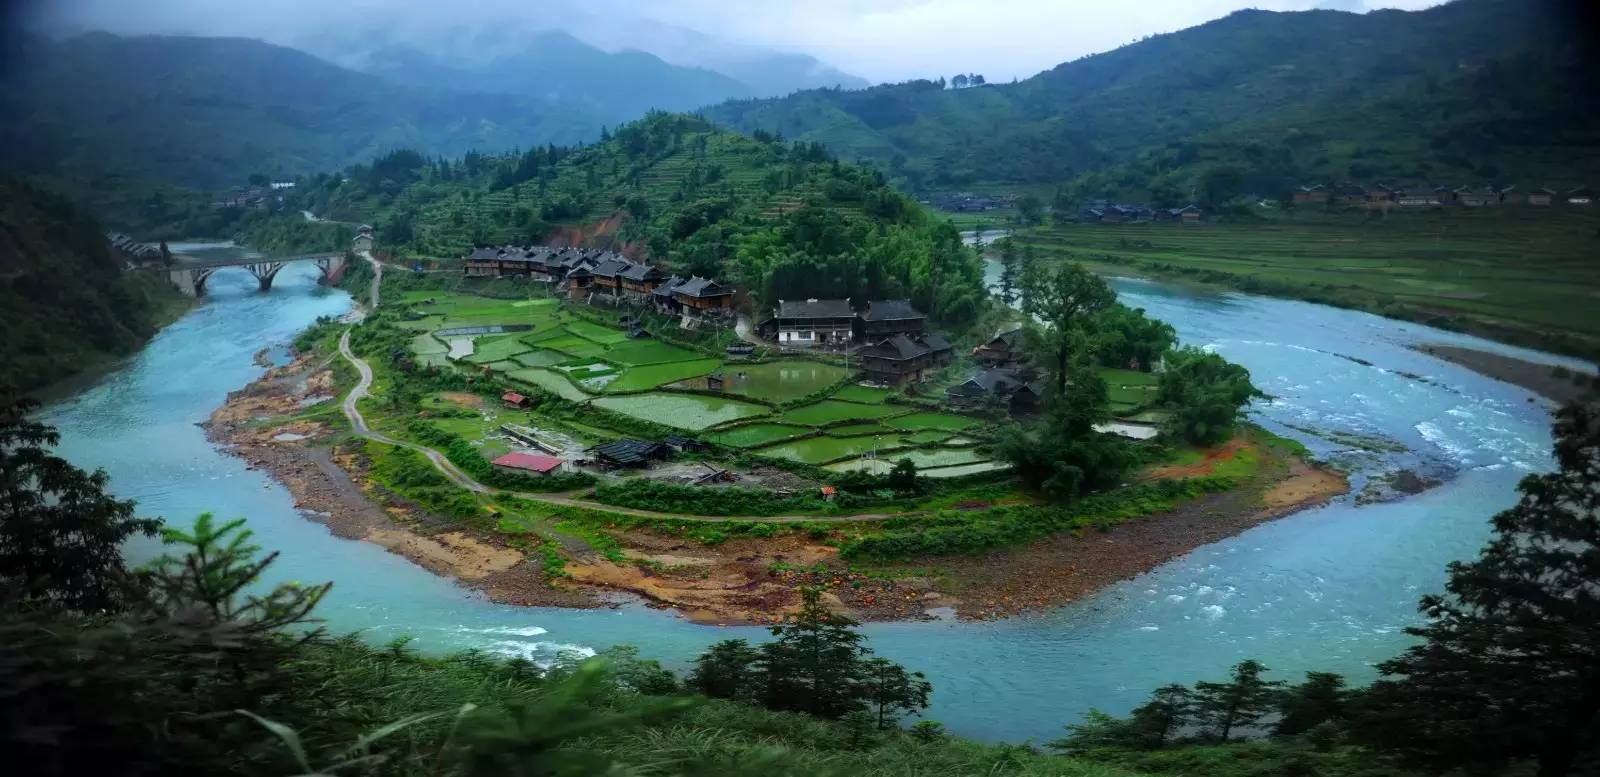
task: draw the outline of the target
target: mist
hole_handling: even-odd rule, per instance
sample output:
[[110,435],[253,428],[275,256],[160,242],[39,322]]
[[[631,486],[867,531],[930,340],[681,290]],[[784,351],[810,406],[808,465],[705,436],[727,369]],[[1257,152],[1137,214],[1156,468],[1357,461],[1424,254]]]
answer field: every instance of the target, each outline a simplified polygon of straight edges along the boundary
[[1059,63],[1214,19],[1245,7],[1286,11],[1322,8],[1361,12],[1384,8],[1415,10],[1438,4],[1438,0],[1150,0],[1135,4],[1025,0],[814,0],[804,3],[753,3],[728,0],[659,0],[649,3],[608,0],[481,1],[468,3],[441,3],[430,0],[276,0],[270,3],[242,3],[213,0],[68,0],[36,4],[33,21],[56,35],[100,29],[120,34],[160,34],[251,37],[306,50],[344,64],[381,45],[409,45],[440,56],[463,58],[490,56],[515,50],[541,31],[561,30],[607,51],[634,49],[649,52],[671,63],[723,71],[755,58],[782,55],[807,57],[875,83],[971,72],[983,73],[991,82],[1024,78]]

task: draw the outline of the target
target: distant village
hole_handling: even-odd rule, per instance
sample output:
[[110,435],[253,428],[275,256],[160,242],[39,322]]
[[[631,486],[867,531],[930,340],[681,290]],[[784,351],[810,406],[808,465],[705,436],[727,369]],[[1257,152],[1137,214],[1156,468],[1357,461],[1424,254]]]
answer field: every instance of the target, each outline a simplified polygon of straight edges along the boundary
[[[550,285],[552,292],[575,301],[613,305],[647,306],[661,314],[678,317],[680,327],[732,326],[737,319],[736,302],[742,291],[722,281],[695,276],[685,279],[608,250],[569,247],[509,246],[475,248],[462,260],[465,278],[525,278]],[[837,353],[858,359],[865,381],[896,388],[924,380],[934,370],[954,362],[955,352],[949,340],[928,328],[927,315],[904,299],[871,300],[859,305],[850,299],[783,300],[753,327],[759,338],[781,350]],[[1011,405],[1015,411],[1031,410],[1039,393],[1032,373],[1014,363],[1015,333],[1008,333],[985,345],[979,357],[987,368],[952,390],[951,399],[966,404],[992,398]],[[728,346],[729,356],[748,356],[754,351],[755,342],[745,341]],[[636,337],[648,335],[636,328],[630,334]]]
[[273,205],[282,203],[282,191],[296,186],[294,181],[272,181],[264,184],[253,184],[246,186],[234,186],[209,204],[214,209],[247,208],[267,209]]
[[1491,185],[1450,187],[1425,184],[1413,184],[1401,186],[1343,184],[1336,187],[1320,184],[1310,184],[1297,187],[1292,196],[1293,203],[1310,205],[1333,204],[1366,209],[1413,208],[1517,206],[1550,207],[1559,205],[1585,207],[1592,204],[1595,195],[1589,187],[1581,186],[1562,192],[1549,188],[1525,189],[1514,186],[1496,187]]

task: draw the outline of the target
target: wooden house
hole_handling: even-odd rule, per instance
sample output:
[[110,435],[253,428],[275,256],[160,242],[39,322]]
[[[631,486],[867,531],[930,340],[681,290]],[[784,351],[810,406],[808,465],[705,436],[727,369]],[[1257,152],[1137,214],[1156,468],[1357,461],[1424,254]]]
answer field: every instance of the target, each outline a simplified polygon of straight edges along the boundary
[[1426,185],[1412,185],[1398,188],[1394,190],[1394,199],[1397,206],[1404,208],[1414,208],[1437,207],[1441,204],[1434,187]]
[[1500,203],[1506,205],[1526,205],[1528,198],[1527,193],[1519,189],[1514,185],[1510,185],[1499,190]]
[[921,380],[926,369],[932,364],[931,349],[927,346],[903,335],[896,335],[859,351],[864,373],[870,381],[891,386],[901,386]]
[[1005,364],[1021,360],[1023,329],[1017,328],[1000,332],[984,343],[974,348],[971,354],[981,362],[992,365]]
[[897,334],[916,336],[924,332],[926,327],[926,315],[914,308],[909,300],[878,300],[869,302],[867,310],[860,312],[855,319],[855,334],[858,339],[868,342],[875,342]]
[[631,264],[619,256],[609,255],[598,261],[590,272],[594,289],[598,293],[615,296],[621,292],[621,275]]
[[1366,203],[1369,208],[1379,208],[1386,207],[1394,202],[1396,195],[1396,190],[1380,183],[1366,189]]
[[667,279],[667,275],[658,268],[639,263],[629,263],[628,267],[621,272],[618,277],[621,291],[624,295],[637,300],[648,300],[657,286]]
[[802,300],[781,300],[773,318],[776,327],[779,344],[792,347],[841,346],[848,344],[854,330],[856,315],[847,298],[827,300],[812,299]]
[[1464,207],[1488,207],[1498,205],[1500,201],[1499,191],[1492,186],[1483,186],[1479,187],[1462,187],[1455,190],[1456,201]]
[[929,358],[931,363],[936,366],[942,366],[951,363],[954,359],[953,345],[944,337],[935,333],[926,333],[917,340],[929,350]]
[[661,443],[631,439],[622,439],[593,447],[590,451],[601,465],[607,467],[622,467],[627,468],[647,466],[652,461],[668,458],[673,452],[671,448]]
[[479,247],[470,252],[464,261],[464,275],[470,277],[498,277],[500,273],[499,253],[497,249]]
[[651,293],[651,298],[660,313],[675,315],[680,312],[682,306],[673,298],[673,293],[676,287],[683,281],[676,276],[671,276],[655,286]]
[[352,250],[357,253],[362,253],[371,251],[374,244],[374,231],[372,226],[363,224],[358,227],[356,236],[352,240]]
[[1308,186],[1300,186],[1293,194],[1293,202],[1297,204],[1326,204],[1330,198],[1330,192],[1326,186],[1318,184]]
[[1549,188],[1543,187],[1539,189],[1529,191],[1527,195],[1526,204],[1532,207],[1548,207],[1554,203],[1556,198],[1556,192]]
[[1360,207],[1367,204],[1368,190],[1362,187],[1353,185],[1346,185],[1340,189],[1337,195],[1337,200],[1339,204],[1348,207]]
[[1201,209],[1192,204],[1179,208],[1175,208],[1167,210],[1167,215],[1169,219],[1178,223],[1186,225],[1200,223],[1202,214]]
[[529,404],[529,399],[525,396],[519,393],[511,391],[506,391],[501,397],[503,405],[509,409],[521,409],[526,408]]
[[672,289],[672,298],[683,313],[694,315],[720,314],[732,309],[734,290],[711,279],[695,276],[678,284]]
[[1000,404],[1016,415],[1034,412],[1042,401],[1043,389],[1032,370],[1014,367],[992,367],[977,372],[964,381],[948,388],[945,393],[952,404],[971,407]]
[[1588,206],[1593,203],[1594,197],[1592,190],[1587,186],[1580,186],[1568,191],[1565,196],[1565,200],[1568,205],[1579,206]]

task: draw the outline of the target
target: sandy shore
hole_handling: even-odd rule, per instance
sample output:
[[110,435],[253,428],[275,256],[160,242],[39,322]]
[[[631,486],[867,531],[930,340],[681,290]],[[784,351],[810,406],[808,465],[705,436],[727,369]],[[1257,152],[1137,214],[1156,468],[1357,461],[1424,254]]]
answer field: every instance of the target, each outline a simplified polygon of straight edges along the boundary
[[1498,354],[1456,346],[1427,344],[1413,347],[1417,350],[1459,365],[1490,378],[1522,387],[1559,404],[1564,404],[1600,389],[1600,377],[1590,370],[1584,385],[1577,384],[1569,377],[1556,376],[1554,367]]
[[[336,389],[326,363],[302,356],[230,396],[206,424],[209,438],[285,483],[304,516],[327,526],[336,536],[373,542],[437,574],[449,576],[499,602],[531,606],[598,607],[614,605],[619,594],[633,596],[699,623],[718,625],[766,624],[778,621],[798,607],[800,584],[821,585],[830,604],[864,621],[888,621],[936,617],[991,618],[1050,608],[1087,596],[1116,581],[1138,575],[1190,550],[1348,492],[1344,476],[1290,458],[1241,489],[1197,499],[1171,512],[1137,519],[1104,533],[1052,536],[1027,546],[970,557],[926,559],[893,567],[890,575],[860,573],[838,558],[838,549],[803,535],[732,539],[716,546],[636,528],[611,531],[624,550],[621,561],[609,560],[575,542],[565,543],[565,576],[547,580],[540,556],[529,557],[494,532],[479,532],[439,518],[368,480],[363,458],[338,447],[342,432],[316,420],[282,421],[285,417],[335,401]],[[1162,473],[1173,477],[1206,474],[1204,463],[1191,472]],[[1225,458],[1238,444],[1218,452]]]

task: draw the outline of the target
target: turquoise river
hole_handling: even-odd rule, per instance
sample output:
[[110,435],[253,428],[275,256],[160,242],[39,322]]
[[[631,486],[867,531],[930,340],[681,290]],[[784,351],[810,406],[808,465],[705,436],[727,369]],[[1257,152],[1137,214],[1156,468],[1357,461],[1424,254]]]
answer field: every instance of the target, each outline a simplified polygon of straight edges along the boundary
[[[1548,467],[1548,407],[1525,392],[1410,350],[1416,342],[1458,343],[1554,363],[1560,359],[1383,318],[1304,303],[1232,294],[1200,293],[1151,282],[1117,280],[1122,299],[1174,324],[1186,343],[1207,346],[1248,367],[1271,398],[1252,409],[1252,418],[1352,470],[1358,491],[1369,475],[1405,467],[1445,479],[1444,486],[1400,500],[1357,507],[1352,497],[1257,527],[1050,613],[995,622],[877,623],[866,628],[876,652],[927,673],[936,688],[931,716],[959,733],[989,739],[1048,739],[1092,707],[1123,713],[1159,684],[1219,677],[1236,660],[1255,656],[1285,679],[1315,667],[1370,680],[1373,665],[1404,647],[1419,594],[1440,588],[1446,562],[1473,554],[1488,533],[1487,516],[1514,501],[1514,485],[1522,475]],[[117,495],[138,500],[142,512],[182,523],[205,511],[248,518],[262,546],[282,552],[275,578],[337,582],[320,612],[335,631],[363,631],[374,643],[412,634],[426,650],[473,648],[540,659],[627,643],[678,668],[706,644],[736,635],[762,639],[762,630],[697,626],[640,605],[585,611],[500,606],[373,545],[334,538],[323,526],[300,516],[284,487],[209,444],[196,423],[263,371],[251,359],[264,346],[279,354],[296,333],[321,316],[342,314],[353,305],[348,294],[315,285],[316,268],[292,264],[265,295],[244,270],[222,270],[210,282],[209,297],[120,369],[43,411],[44,420],[60,428],[62,453],[81,466],[105,468]],[[1406,452],[1370,453],[1331,441],[1353,435],[1399,443]],[[134,558],[147,558],[154,544],[142,541],[129,549]]]

